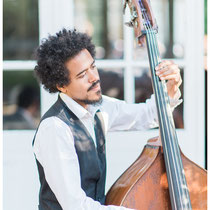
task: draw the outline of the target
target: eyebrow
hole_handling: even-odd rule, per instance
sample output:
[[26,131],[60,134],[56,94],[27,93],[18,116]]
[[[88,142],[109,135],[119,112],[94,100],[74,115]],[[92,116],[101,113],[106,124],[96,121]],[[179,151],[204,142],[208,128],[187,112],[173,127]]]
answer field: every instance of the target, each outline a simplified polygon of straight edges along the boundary
[[[88,70],[88,69],[89,68],[85,69],[78,73],[76,76],[77,77],[83,73],[84,72]],[[95,59],[91,64],[90,66],[91,66],[95,63]]]

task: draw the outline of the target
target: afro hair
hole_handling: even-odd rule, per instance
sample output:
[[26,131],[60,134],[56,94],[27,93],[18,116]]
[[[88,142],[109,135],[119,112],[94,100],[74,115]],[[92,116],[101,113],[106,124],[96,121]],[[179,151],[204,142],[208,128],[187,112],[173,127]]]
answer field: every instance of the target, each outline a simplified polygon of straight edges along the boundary
[[45,89],[52,93],[59,92],[56,86],[61,87],[69,84],[70,82],[68,69],[65,66],[65,62],[75,57],[80,52],[84,49],[87,49],[94,59],[95,55],[95,47],[90,38],[87,34],[78,32],[74,29],[75,30],[69,30],[63,29],[54,36],[49,35],[47,39],[42,40],[41,44],[36,51],[37,64],[35,67],[35,74],[39,81],[43,84]]

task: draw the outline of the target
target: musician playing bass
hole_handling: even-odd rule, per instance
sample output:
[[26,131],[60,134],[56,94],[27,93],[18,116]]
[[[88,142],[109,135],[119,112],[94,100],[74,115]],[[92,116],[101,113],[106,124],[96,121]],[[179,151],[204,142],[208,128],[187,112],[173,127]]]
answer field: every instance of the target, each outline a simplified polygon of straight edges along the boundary
[[[158,127],[157,112],[153,94],[145,103],[133,104],[128,104],[123,101],[102,95],[99,76],[95,61],[95,47],[87,34],[77,32],[76,30],[69,30],[63,29],[56,34],[50,36],[41,43],[36,52],[37,58],[37,64],[35,68],[35,72],[41,84],[51,93],[59,93],[58,98],[54,105],[45,113],[36,132],[33,143],[33,147],[36,159],[41,184],[39,198],[39,210],[57,210],[61,209],[66,210],[101,210],[106,209],[113,210],[117,209],[122,210],[127,208],[115,206],[105,206],[105,189],[106,169],[105,140],[108,131],[137,130],[142,130]],[[156,73],[161,80],[167,80],[167,88],[172,110],[181,103],[179,86],[182,82],[178,66],[171,61],[163,61],[156,68]]]

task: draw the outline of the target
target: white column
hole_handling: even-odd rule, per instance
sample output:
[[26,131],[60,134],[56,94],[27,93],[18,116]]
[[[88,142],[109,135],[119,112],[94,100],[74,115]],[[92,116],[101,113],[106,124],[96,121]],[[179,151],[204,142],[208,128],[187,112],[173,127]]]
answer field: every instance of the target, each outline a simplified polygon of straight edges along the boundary
[[74,1],[72,0],[39,0],[39,23],[40,39],[45,38],[50,34],[54,34],[60,30],[64,27],[70,29],[74,27]]
[[186,20],[185,43],[185,51],[186,67],[184,70],[184,121],[185,139],[183,139],[179,142],[183,145],[183,150],[188,154],[191,159],[200,165],[204,167],[204,151],[205,147],[204,126],[204,86],[204,51],[203,47],[204,29],[204,1],[197,1],[193,5],[191,0],[186,0],[185,8],[189,8],[185,16]]
[[[59,31],[63,28],[72,29],[74,26],[74,1],[72,0],[39,0],[39,29],[40,33],[39,35],[40,39],[40,43],[43,38],[47,38],[50,33],[52,35]],[[57,98],[57,94],[50,94],[45,90],[41,86],[41,114],[42,116],[55,101]]]
[[[134,79],[132,66],[133,54],[133,44],[134,38],[133,40],[134,34],[134,29],[124,25],[123,27],[124,37],[124,59],[125,63],[124,76],[124,98],[128,103],[132,103],[135,102],[135,83]],[[130,10],[127,8],[125,12],[124,19],[124,23],[129,21],[130,17]]]

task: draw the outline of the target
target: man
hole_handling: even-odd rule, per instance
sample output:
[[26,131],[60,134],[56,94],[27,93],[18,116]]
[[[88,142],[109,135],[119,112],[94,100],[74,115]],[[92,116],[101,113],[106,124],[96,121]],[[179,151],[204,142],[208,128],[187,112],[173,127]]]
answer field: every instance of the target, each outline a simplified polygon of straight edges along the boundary
[[[60,92],[57,102],[52,106],[42,118],[38,129],[34,139],[34,151],[37,162],[41,184],[39,200],[39,210],[57,210],[61,209],[68,210],[102,210],[108,209],[110,210],[125,209],[124,207],[110,206],[104,206],[105,197],[104,193],[105,187],[106,166],[105,147],[105,135],[108,131],[119,130],[139,130],[151,128],[157,126],[157,114],[153,95],[146,103],[136,104],[127,104],[123,101],[107,97],[108,96],[102,96],[98,71],[96,67],[94,58],[95,54],[95,48],[90,39],[86,34],[76,32],[76,30],[70,31],[64,29],[54,36],[49,36],[48,39],[44,40],[37,51],[37,65],[34,70],[40,81],[50,93]],[[177,65],[165,60],[157,68],[157,73],[161,79],[168,80],[168,93],[175,106],[180,103],[178,99],[180,96],[179,87],[181,83],[181,79]]]
[[9,115],[4,115],[3,118],[3,129],[5,130],[24,129],[36,129],[37,127],[36,117],[39,110],[39,91],[33,87],[27,85],[23,87],[18,95],[17,100],[17,107],[14,113],[13,113]]

